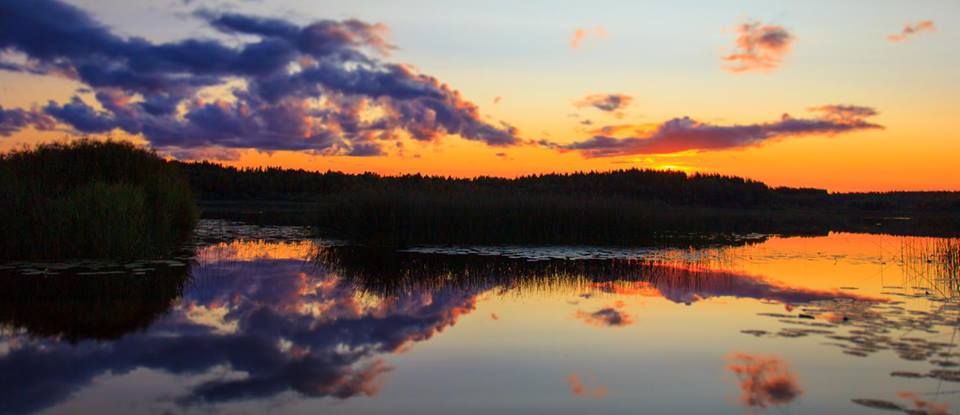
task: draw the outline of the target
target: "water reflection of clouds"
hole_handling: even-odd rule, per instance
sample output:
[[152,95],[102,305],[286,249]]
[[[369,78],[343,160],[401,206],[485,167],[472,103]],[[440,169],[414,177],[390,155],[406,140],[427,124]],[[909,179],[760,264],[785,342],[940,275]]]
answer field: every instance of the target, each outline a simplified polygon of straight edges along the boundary
[[882,299],[855,294],[839,290],[820,290],[790,286],[770,281],[762,277],[725,271],[665,266],[649,267],[639,280],[598,281],[589,285],[593,290],[604,293],[631,296],[662,297],[677,303],[690,304],[710,298],[720,297],[747,298],[775,301],[786,304],[806,303],[819,300],[850,299],[873,301],[882,301]]
[[633,317],[625,311],[625,304],[621,301],[617,301],[596,311],[590,312],[580,310],[576,310],[575,317],[590,325],[601,327],[621,327],[633,324]]
[[605,398],[609,392],[606,386],[599,383],[594,375],[583,378],[576,373],[571,373],[567,376],[566,380],[570,388],[571,394],[577,397],[592,398],[600,400]]
[[742,353],[734,353],[727,357],[730,363],[726,368],[737,376],[741,392],[739,402],[749,408],[767,408],[773,406],[782,406],[791,403],[803,393],[794,374],[790,371],[787,363],[781,358],[774,356],[761,356]]
[[379,356],[401,350],[414,342],[425,340],[455,323],[460,316],[475,309],[476,291],[438,289],[378,298],[362,295],[356,287],[299,260],[257,256],[232,255],[240,250],[223,249],[214,256],[208,255],[193,270],[193,281],[181,301],[147,331],[127,335],[111,343],[82,342],[74,346],[51,339],[26,339],[8,342],[9,353],[0,357],[0,373],[21,373],[0,378],[0,390],[6,391],[0,401],[3,412],[33,412],[64,399],[101,374],[121,375],[143,367],[180,375],[200,375],[225,367],[244,376],[221,376],[192,387],[178,402],[186,405],[272,397],[291,390],[305,396],[346,398],[377,393],[382,376],[391,369]]
[[[270,398],[289,391],[308,397],[346,398],[376,394],[390,368],[383,356],[399,352],[454,325],[459,317],[476,309],[478,297],[499,292],[542,294],[546,292],[582,293],[579,317],[589,324],[619,328],[635,321],[611,296],[656,296],[684,304],[717,297],[764,299],[790,304],[825,299],[870,299],[850,293],[796,288],[733,272],[630,261],[604,260],[533,262],[501,258],[441,258],[434,262],[424,253],[408,263],[408,257],[374,268],[356,268],[378,258],[362,255],[341,268],[305,261],[317,248],[310,242],[278,243],[246,242],[215,245],[199,250],[192,280],[180,300],[145,331],[130,333],[109,343],[81,342],[75,345],[13,333],[0,343],[0,373],[24,374],[0,379],[0,412],[32,412],[63,400],[102,374],[124,375],[142,367],[181,376],[202,376],[204,381],[187,383],[190,389],[177,400],[182,405]],[[786,402],[791,393],[799,395],[799,388],[780,377],[755,377],[759,372],[742,360],[740,374],[759,387],[751,402],[775,406]],[[606,396],[606,387],[576,375],[569,385],[576,396]],[[227,368],[230,376],[217,374]]]

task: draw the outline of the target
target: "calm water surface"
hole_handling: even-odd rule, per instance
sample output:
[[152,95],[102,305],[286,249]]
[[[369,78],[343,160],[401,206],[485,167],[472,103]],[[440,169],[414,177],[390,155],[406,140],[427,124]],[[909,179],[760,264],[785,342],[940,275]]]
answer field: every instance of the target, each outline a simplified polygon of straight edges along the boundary
[[737,246],[682,249],[523,248],[514,247],[424,248],[401,252],[377,252],[312,241],[304,229],[251,227],[204,221],[194,251],[169,260],[127,264],[8,264],[3,266],[0,347],[0,413],[405,413],[409,414],[566,413],[886,413],[912,410],[946,414],[960,407],[960,352],[955,346],[960,308],[952,298],[955,288],[941,278],[957,271],[937,259],[944,240],[856,234],[801,238],[746,236]]

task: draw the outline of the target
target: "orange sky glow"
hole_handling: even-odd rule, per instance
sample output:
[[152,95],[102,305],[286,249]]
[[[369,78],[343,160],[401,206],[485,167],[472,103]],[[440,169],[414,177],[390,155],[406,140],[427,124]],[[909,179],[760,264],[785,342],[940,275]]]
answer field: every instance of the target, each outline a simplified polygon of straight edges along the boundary
[[[481,9],[370,4],[316,6],[294,0],[276,6],[253,4],[221,10],[185,4],[160,13],[143,1],[116,8],[103,1],[44,0],[43,7],[76,15],[58,24],[91,33],[90,37],[57,46],[56,52],[36,43],[45,29],[58,34],[59,26],[33,21],[29,11],[10,10],[32,25],[33,34],[0,33],[0,152],[49,141],[87,137],[129,140],[152,147],[165,156],[187,160],[207,160],[239,167],[279,167],[311,170],[475,177],[641,168],[743,176],[775,186],[818,187],[833,191],[960,190],[960,175],[954,171],[960,145],[953,122],[960,109],[960,84],[954,80],[960,57],[951,50],[960,38],[960,6],[954,2],[905,3],[882,2],[853,29],[842,20],[857,14],[853,5],[816,2],[808,8],[790,3],[756,3],[738,7],[710,4],[711,13],[693,16],[675,8],[619,4],[616,8],[563,10],[536,3],[516,7],[549,14],[530,26],[515,18],[492,19],[513,10],[500,2]],[[235,24],[241,18],[334,39],[337,50],[279,49],[276,68],[267,70],[242,61],[248,49],[282,43],[285,35]],[[224,62],[190,61],[187,40],[210,42]],[[112,68],[130,66],[127,77],[87,70],[91,62]],[[147,106],[174,97],[170,111],[161,114]],[[161,52],[137,50],[135,38],[141,38]],[[649,15],[640,25],[622,16]],[[283,76],[295,87],[275,87]],[[431,17],[444,16],[443,24],[429,25]]]

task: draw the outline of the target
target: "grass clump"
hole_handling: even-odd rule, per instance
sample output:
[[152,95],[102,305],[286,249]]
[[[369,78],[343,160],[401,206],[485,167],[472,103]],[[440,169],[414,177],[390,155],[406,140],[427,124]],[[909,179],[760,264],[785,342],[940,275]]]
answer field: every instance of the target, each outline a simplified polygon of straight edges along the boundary
[[0,155],[0,259],[42,260],[84,258],[124,258],[161,256],[173,250],[188,237],[199,216],[188,181],[175,165],[161,158],[153,152],[127,142],[79,140],[74,142],[45,144]]

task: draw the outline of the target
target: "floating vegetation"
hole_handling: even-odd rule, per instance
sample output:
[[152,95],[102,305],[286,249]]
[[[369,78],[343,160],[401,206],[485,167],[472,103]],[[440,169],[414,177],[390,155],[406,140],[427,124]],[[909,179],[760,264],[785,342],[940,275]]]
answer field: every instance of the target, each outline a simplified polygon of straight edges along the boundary
[[[835,334],[827,329],[820,332],[807,330],[805,334],[825,334],[826,338],[839,341],[830,344],[841,347],[843,353],[854,356],[865,357],[882,350],[892,350],[902,359],[912,361],[921,361],[933,359],[945,349],[954,347],[952,343],[937,342],[918,337],[908,337],[904,334],[921,332],[938,335],[940,327],[955,327],[955,320],[943,314],[917,310],[905,310],[899,306],[889,307],[883,303],[864,301],[835,300],[812,301],[804,310],[819,318],[832,323],[822,323],[845,329],[845,334]],[[777,313],[760,313],[765,316],[782,317]],[[891,330],[903,333],[900,337],[890,335]],[[933,364],[945,364],[942,360],[934,359]],[[778,320],[784,323],[797,323],[787,320]]]
[[[902,370],[889,372],[891,377],[920,380],[927,379],[960,384],[960,354],[956,350],[957,345],[950,335],[960,328],[960,305],[957,288],[955,253],[957,248],[956,240],[916,240],[917,244],[904,245],[901,262],[905,283],[901,285],[884,285],[882,294],[896,299],[891,301],[867,301],[855,299],[828,299],[812,301],[802,305],[801,314],[757,313],[764,317],[770,317],[787,326],[776,332],[764,330],[741,330],[741,333],[759,337],[775,337],[790,338],[820,335],[829,340],[820,345],[839,348],[842,355],[859,358],[869,358],[874,354],[886,351],[905,361],[929,364],[927,372]],[[928,401],[911,392],[899,392],[898,397],[909,402],[904,404],[880,399],[852,399],[853,403],[869,408],[917,414],[942,414],[950,413],[946,405]],[[805,323],[830,325],[830,331],[797,330],[797,325]],[[946,337],[951,341],[939,341]]]
[[[299,226],[255,225],[234,221],[204,219],[199,221],[194,232],[194,243],[201,245],[226,241],[244,241],[255,240],[267,242],[284,242],[294,240],[302,240],[311,239],[313,233],[309,227]],[[322,241],[326,244],[333,244],[335,241]]]
[[904,371],[895,371],[890,373],[890,376],[895,377],[912,378],[916,379],[919,378],[923,378],[927,376],[921,373]]
[[880,410],[897,411],[901,411],[908,414],[919,415],[944,415],[949,413],[949,407],[945,404],[930,401],[913,392],[901,391],[896,394],[901,399],[909,401],[912,408],[890,401],[875,399],[851,399],[852,402],[862,406]]
[[886,410],[901,411],[905,409],[898,404],[889,401],[874,399],[852,399],[851,401],[859,405],[875,409]]

